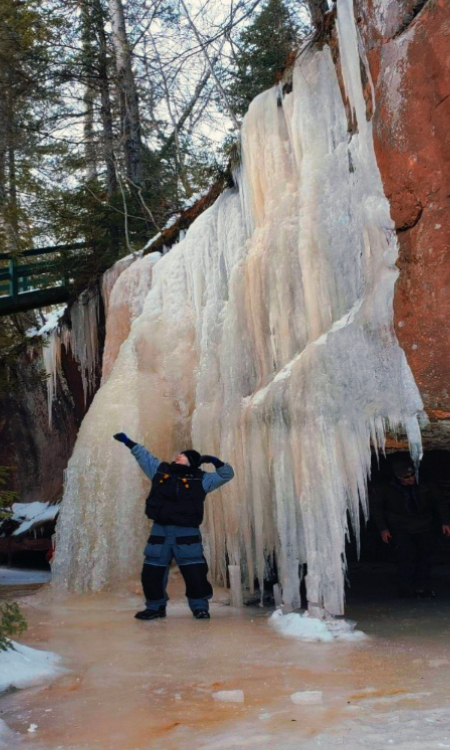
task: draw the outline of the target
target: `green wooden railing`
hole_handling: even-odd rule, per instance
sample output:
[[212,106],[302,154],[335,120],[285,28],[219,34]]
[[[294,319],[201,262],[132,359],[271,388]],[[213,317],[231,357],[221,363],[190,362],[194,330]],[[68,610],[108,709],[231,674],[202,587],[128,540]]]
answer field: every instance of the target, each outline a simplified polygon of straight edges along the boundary
[[[0,253],[0,316],[39,308],[68,301],[70,294],[71,280],[67,274],[68,260],[80,250],[90,247],[87,243],[74,243],[66,245],[41,247],[24,251],[17,257],[4,253]],[[28,258],[39,258],[34,262],[28,262]]]

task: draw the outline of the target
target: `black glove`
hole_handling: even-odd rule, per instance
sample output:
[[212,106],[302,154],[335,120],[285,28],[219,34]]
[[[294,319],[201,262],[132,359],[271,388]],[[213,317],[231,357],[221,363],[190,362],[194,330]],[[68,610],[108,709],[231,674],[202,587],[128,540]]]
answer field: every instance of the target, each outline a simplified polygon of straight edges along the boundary
[[138,444],[127,437],[127,435],[123,432],[121,432],[114,435],[113,434],[113,438],[119,442],[123,443],[124,445],[130,449],[131,449]]
[[200,463],[200,464],[205,463],[212,463],[215,467],[216,469],[220,468],[224,466],[224,462],[219,459],[219,458],[213,456],[207,455],[203,455],[205,456],[201,456]]

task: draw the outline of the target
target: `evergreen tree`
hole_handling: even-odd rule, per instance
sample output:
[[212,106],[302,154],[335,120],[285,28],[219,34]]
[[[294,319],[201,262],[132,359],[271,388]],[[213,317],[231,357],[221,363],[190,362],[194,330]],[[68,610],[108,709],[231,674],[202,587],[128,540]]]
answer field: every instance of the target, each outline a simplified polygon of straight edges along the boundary
[[0,651],[4,651],[11,647],[10,636],[22,634],[26,629],[27,625],[18,605],[14,602],[5,602],[0,607]]
[[29,208],[39,187],[35,171],[44,153],[39,130],[46,109],[54,98],[54,92],[48,81],[51,43],[58,26],[57,19],[49,18],[42,8],[42,3],[29,0],[3,0],[0,4],[0,248],[16,254],[31,241],[33,231],[31,225]]
[[239,36],[235,58],[235,65],[228,88],[229,99],[237,115],[244,116],[251,101],[257,94],[274,85],[278,73],[283,70],[289,56],[299,45],[304,23],[286,0],[269,0],[255,19]]

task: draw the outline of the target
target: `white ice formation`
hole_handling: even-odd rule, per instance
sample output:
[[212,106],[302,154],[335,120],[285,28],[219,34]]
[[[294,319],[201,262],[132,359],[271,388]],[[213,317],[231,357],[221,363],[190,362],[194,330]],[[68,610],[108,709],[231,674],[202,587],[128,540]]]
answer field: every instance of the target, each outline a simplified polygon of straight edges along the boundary
[[[106,284],[101,285],[104,302],[107,307],[106,324],[106,335],[102,366],[102,383],[106,382],[121,346],[129,335],[132,321],[141,314],[145,299],[151,286],[152,278],[152,269],[155,263],[161,256],[159,252],[155,252],[135,261],[133,265],[129,263],[127,267],[123,268],[109,292],[106,294]],[[114,272],[115,268],[121,264],[120,260],[108,273]]]
[[[255,577],[262,582],[275,554],[284,603],[299,607],[299,565],[308,562],[307,591],[309,601],[333,614],[342,613],[344,600],[345,541],[349,517],[357,535],[360,503],[367,512],[367,483],[372,446],[383,449],[386,429],[405,428],[414,460],[421,458],[421,443],[417,419],[423,405],[392,325],[397,250],[396,237],[375,157],[361,79],[361,65],[370,73],[357,34],[351,0],[338,0],[338,34],[344,93],[354,126],[350,129],[336,70],[329,47],[305,50],[293,71],[293,88],[280,99],[274,87],[252,102],[242,128],[242,161],[238,190],[228,190],[192,225],[184,239],[154,265],[152,286],[125,342],[110,343],[110,372],[85,418],[67,472],[64,500],[59,520],[54,584],[80,591],[116,584],[139,570],[143,540],[148,532],[142,503],[149,486],[127,449],[112,440],[112,434],[122,429],[164,459],[191,444],[200,451],[221,455],[235,467],[236,479],[206,501],[205,537],[214,580],[225,583],[227,563],[241,566],[243,584],[252,588]],[[149,269],[136,261],[126,272],[130,277],[116,304],[129,310],[136,285]]]
[[223,690],[216,692],[212,693],[213,699],[219,702],[230,703],[244,703],[245,699],[244,692],[241,690]]
[[284,614],[278,608],[269,619],[269,623],[281,636],[312,642],[310,641],[329,643],[337,641],[341,642],[358,641],[364,640],[368,637],[361,631],[355,629],[355,623],[347,620],[334,618],[320,618],[311,616],[309,612],[302,613],[294,612]]
[[93,392],[98,360],[99,295],[97,289],[89,289],[81,294],[71,308],[71,328],[64,322],[55,321],[55,326],[49,331],[46,325],[40,332],[43,338],[43,363],[48,377],[47,386],[49,425],[52,425],[52,407],[56,394],[57,383],[61,368],[61,352],[62,346],[69,350],[79,366],[83,386],[84,398],[86,403],[89,393]]

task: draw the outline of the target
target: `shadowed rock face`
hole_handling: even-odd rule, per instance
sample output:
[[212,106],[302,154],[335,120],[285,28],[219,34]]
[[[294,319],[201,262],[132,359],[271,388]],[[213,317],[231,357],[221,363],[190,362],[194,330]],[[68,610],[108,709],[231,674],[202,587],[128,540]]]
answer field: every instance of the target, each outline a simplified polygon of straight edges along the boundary
[[[77,414],[76,401],[72,396],[66,384],[58,383],[58,395],[53,406],[53,428],[49,427],[46,383],[33,381],[25,388],[11,396],[2,403],[2,421],[0,427],[0,465],[13,467],[8,480],[8,488],[18,492],[18,499],[25,502],[30,500],[55,501],[61,497],[64,470],[73,448],[82,414]],[[74,371],[72,380],[80,379],[79,373]]]
[[396,331],[420,390],[431,424],[424,434],[426,447],[445,447],[450,437],[450,339],[448,323],[450,316],[450,6],[446,0],[356,0],[355,9],[375,88],[374,137],[376,154],[386,194],[391,204],[391,214],[396,225],[400,250],[397,264],[400,270],[394,302]]
[[[61,350],[61,367],[57,380],[56,394],[52,409],[52,427],[49,426],[47,393],[46,383],[27,376],[30,361],[40,357],[39,351],[29,352],[21,365],[24,382],[23,388],[3,400],[0,406],[0,466],[12,467],[5,488],[17,491],[19,501],[25,502],[37,500],[53,502],[62,498],[63,474],[73,449],[80,424],[95,394],[91,392],[85,405],[79,364],[74,359],[71,352],[63,346]],[[99,386],[100,369],[96,375],[95,391]],[[103,342],[103,326],[100,332],[100,346]]]

